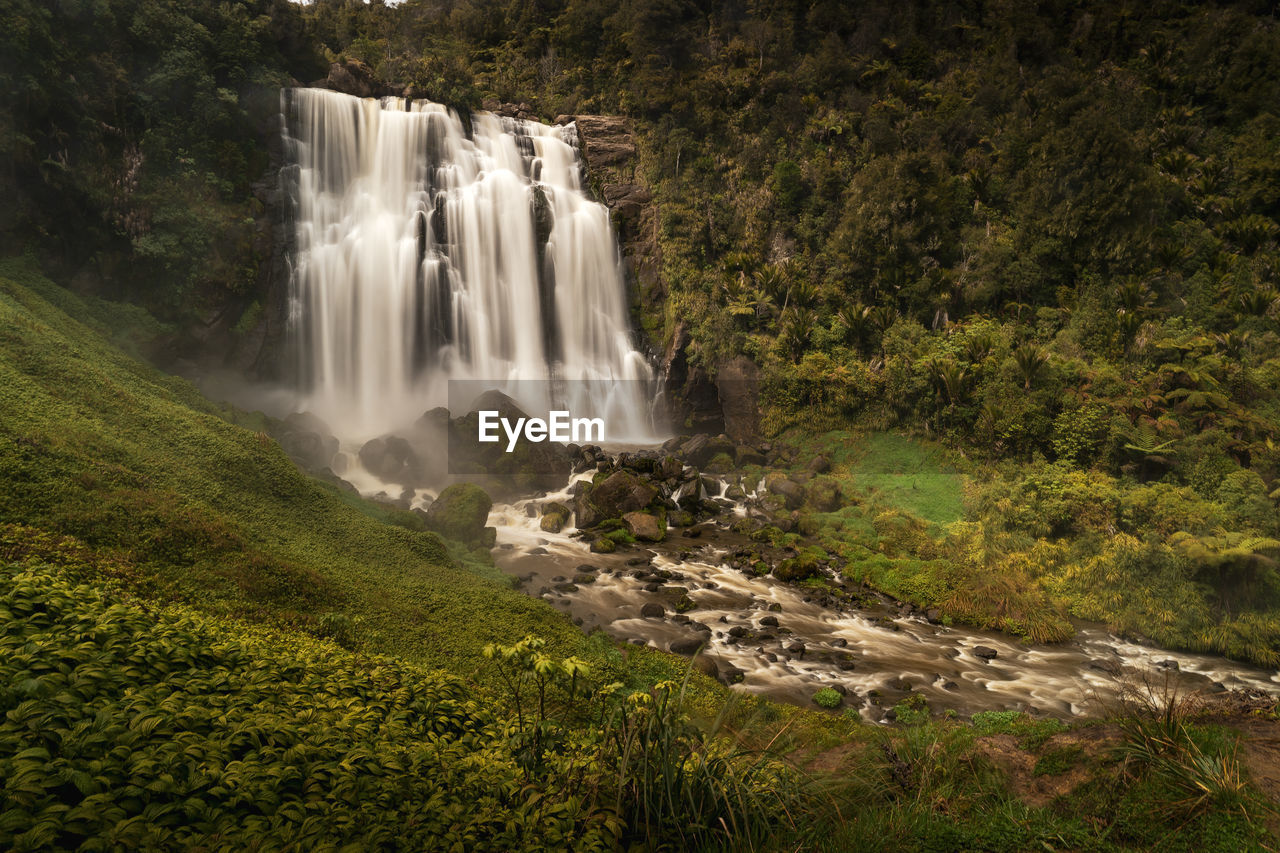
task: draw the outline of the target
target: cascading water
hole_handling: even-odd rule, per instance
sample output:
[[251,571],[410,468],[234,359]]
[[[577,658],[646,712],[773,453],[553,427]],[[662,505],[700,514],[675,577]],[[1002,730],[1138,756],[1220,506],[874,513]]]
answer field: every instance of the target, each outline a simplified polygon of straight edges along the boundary
[[448,379],[482,380],[510,393],[531,412],[545,411],[551,400],[530,399],[532,388],[558,388],[556,404],[608,414],[612,440],[651,440],[651,367],[631,343],[620,260],[607,209],[583,193],[574,126],[558,127],[474,113],[469,134],[456,115],[437,103],[399,98],[361,99],[321,89],[285,89],[282,100],[295,232],[290,327],[297,343],[306,406],[347,439],[370,437],[409,423],[433,406],[446,405]]

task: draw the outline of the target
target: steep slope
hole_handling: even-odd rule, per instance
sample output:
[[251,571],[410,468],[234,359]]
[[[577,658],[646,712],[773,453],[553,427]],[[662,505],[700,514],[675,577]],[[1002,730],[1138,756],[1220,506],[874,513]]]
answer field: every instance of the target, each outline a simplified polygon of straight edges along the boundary
[[109,579],[149,598],[187,602],[213,613],[308,627],[331,613],[359,620],[367,647],[462,671],[486,642],[511,640],[531,631],[568,650],[582,645],[581,635],[548,607],[511,589],[496,573],[460,568],[436,536],[393,526],[369,515],[373,509],[301,473],[269,437],[235,425],[184,381],[161,374],[109,343],[103,335],[138,321],[137,316],[99,304],[90,305],[42,278],[27,262],[0,263],[0,483],[0,520],[73,536],[98,551],[111,554],[120,569]]

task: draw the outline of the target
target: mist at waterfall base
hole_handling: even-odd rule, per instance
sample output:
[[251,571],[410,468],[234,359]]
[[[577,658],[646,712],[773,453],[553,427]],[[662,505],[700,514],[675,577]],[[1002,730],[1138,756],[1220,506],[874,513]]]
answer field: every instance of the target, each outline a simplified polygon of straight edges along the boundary
[[466,413],[448,383],[459,380],[503,392],[529,413],[545,413],[551,405],[606,414],[617,442],[651,443],[661,438],[652,416],[654,394],[652,370],[630,335],[623,269],[607,208],[586,196],[574,125],[556,127],[480,113],[471,114],[469,126],[440,104],[396,98],[362,99],[318,89],[285,89],[281,96],[288,166],[283,173],[294,237],[289,326],[297,360],[301,393],[297,408],[319,416],[344,443],[354,444],[410,427],[435,407],[447,406],[455,417]]

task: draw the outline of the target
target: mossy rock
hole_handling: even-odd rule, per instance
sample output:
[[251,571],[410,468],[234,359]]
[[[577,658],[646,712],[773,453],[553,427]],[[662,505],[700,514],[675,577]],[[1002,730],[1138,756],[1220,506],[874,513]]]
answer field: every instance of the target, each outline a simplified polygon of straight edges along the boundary
[[813,694],[812,701],[819,706],[828,709],[834,709],[840,706],[843,700],[842,695],[834,689],[829,687],[823,687]]
[[540,529],[546,532],[559,533],[567,523],[572,511],[562,503],[551,501],[542,506],[542,517],[540,523]]
[[679,510],[668,513],[668,525],[676,527],[689,527],[695,523],[695,518],[692,513],[683,510]]
[[703,469],[705,473],[716,474],[726,474],[733,470],[735,466],[734,458],[727,453],[719,453],[710,459]]
[[628,513],[623,516],[627,531],[639,541],[658,542],[666,538],[666,522],[664,518],[644,512],[637,511]]
[[658,490],[629,471],[621,470],[612,473],[602,480],[598,479],[592,487],[579,493],[575,502],[578,527],[583,528],[594,527],[607,520],[619,518],[627,513],[645,509],[658,498]]
[[426,518],[427,527],[443,536],[465,543],[478,543],[484,539],[485,524],[492,505],[492,500],[483,488],[470,483],[456,483],[443,490],[440,495],[428,508]]
[[773,570],[774,577],[785,582],[795,582],[812,577],[818,573],[819,566],[816,558],[812,554],[802,553],[793,558],[781,561]]
[[617,544],[613,539],[606,537],[602,537],[593,541],[590,547],[591,552],[608,554],[615,552],[617,548]]
[[815,512],[832,512],[840,508],[842,499],[841,490],[839,484],[834,478],[827,476],[820,476],[813,479],[808,485],[805,491],[805,507]]

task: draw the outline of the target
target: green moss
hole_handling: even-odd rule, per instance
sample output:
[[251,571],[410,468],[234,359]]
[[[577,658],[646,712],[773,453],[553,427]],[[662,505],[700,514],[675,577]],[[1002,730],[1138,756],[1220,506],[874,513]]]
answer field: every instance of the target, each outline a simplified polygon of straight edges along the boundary
[[980,735],[1009,734],[1018,738],[1020,746],[1024,749],[1037,750],[1053,735],[1066,731],[1067,727],[1061,722],[1055,719],[1038,719],[1016,711],[987,711],[974,714],[970,721],[975,732]]
[[492,503],[491,498],[483,489],[473,483],[455,483],[445,488],[429,507],[426,520],[428,527],[446,537],[464,542],[477,542],[481,538]]
[[833,709],[840,706],[843,698],[839,692],[829,687],[824,687],[815,692],[812,697],[812,701],[821,707],[829,709]]

